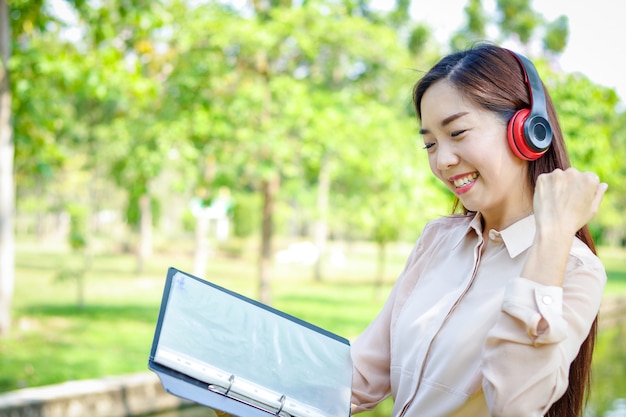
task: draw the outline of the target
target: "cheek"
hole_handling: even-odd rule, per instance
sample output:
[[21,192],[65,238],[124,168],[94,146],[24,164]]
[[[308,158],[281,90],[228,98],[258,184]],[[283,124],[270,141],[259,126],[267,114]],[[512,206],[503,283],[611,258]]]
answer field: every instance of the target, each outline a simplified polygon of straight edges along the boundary
[[437,167],[437,162],[436,155],[434,154],[430,154],[428,155],[429,165],[432,173],[440,180],[445,183],[447,183],[447,180],[443,178],[443,177],[440,171]]

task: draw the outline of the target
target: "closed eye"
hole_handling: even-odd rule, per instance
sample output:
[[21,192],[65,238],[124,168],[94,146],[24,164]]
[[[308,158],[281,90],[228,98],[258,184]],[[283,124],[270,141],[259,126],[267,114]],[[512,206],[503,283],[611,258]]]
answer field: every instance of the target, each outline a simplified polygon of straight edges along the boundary
[[432,148],[435,144],[435,142],[429,142],[431,143],[426,143],[423,148],[423,149],[428,150]]
[[466,130],[459,130],[457,131],[453,131],[450,136],[454,138],[459,136],[468,131]]

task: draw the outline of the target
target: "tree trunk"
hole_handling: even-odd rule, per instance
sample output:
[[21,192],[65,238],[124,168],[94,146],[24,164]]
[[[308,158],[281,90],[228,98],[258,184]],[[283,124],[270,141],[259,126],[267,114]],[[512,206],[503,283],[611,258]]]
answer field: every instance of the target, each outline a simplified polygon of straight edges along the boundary
[[327,221],[328,223],[328,206],[330,187],[330,159],[328,155],[324,155],[322,158],[318,179],[317,202],[317,218],[315,226],[315,244],[318,250],[318,258],[315,265],[314,277],[315,281],[322,281],[322,260],[325,252],[328,230]]
[[140,238],[138,254],[138,264],[137,273],[143,273],[145,261],[152,255],[152,224],[151,201],[149,194],[144,194],[139,198],[140,212]]
[[193,269],[193,275],[201,278],[205,278],[206,271],[209,255],[209,241],[208,237],[209,225],[209,217],[204,213],[206,209],[201,208],[196,219],[195,236],[196,240]]
[[10,55],[11,32],[9,26],[9,8],[6,0],[0,0],[0,335],[8,334],[11,327],[11,308],[14,284],[14,272],[15,256],[13,223],[14,219],[15,192],[13,171],[14,147],[11,120],[11,101],[8,66],[8,62]]
[[259,299],[263,304],[271,304],[271,277],[272,255],[273,219],[275,200],[279,185],[279,178],[278,174],[274,174],[270,178],[262,180],[262,196],[263,200],[262,217],[262,233],[260,254],[259,275]]

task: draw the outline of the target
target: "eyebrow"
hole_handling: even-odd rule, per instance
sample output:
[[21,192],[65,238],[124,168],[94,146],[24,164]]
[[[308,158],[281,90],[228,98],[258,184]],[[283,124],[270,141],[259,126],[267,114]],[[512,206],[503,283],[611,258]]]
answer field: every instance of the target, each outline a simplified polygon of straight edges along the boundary
[[[441,128],[446,126],[455,120],[468,114],[468,112],[460,112],[449,116],[442,120],[441,124]],[[423,129],[420,129],[419,133],[423,135],[431,132],[427,129],[421,128]]]

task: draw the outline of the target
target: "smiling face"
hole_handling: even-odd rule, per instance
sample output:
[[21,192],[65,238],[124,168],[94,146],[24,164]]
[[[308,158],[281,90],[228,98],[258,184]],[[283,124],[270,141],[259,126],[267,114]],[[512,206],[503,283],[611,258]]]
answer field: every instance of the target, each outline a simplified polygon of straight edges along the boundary
[[494,228],[500,230],[532,212],[532,195],[527,175],[527,162],[515,157],[508,144],[506,137],[506,122],[496,114],[486,110],[469,100],[456,88],[446,80],[440,80],[429,87],[424,94],[421,103],[422,133],[432,172],[457,196],[467,210],[481,212],[485,221],[485,231]]

